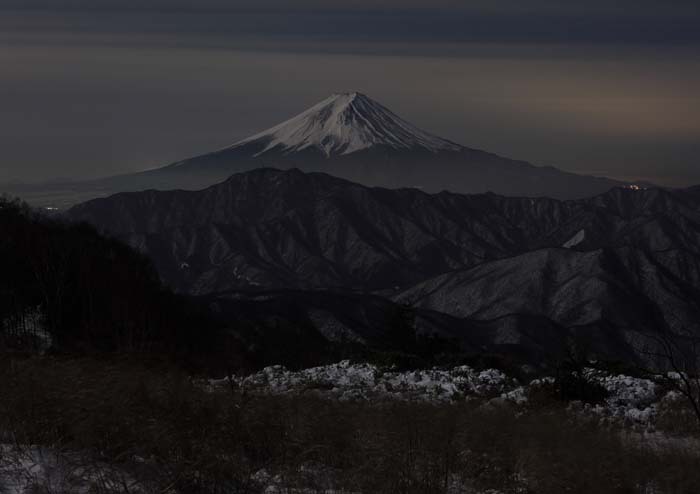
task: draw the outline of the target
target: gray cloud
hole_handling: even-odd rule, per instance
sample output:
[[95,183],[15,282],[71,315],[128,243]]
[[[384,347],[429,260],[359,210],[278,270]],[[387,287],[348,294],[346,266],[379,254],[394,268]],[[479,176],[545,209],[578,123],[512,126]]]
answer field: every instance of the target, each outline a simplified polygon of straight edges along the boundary
[[612,2],[586,3],[586,10],[555,2],[536,2],[528,4],[529,10],[518,8],[497,8],[495,4],[471,4],[470,8],[451,6],[453,2],[438,3],[430,8],[420,8],[425,2],[401,3],[399,9],[381,8],[382,3],[372,2],[372,8],[328,8],[311,9],[316,2],[296,3],[291,9],[288,2],[273,1],[249,3],[256,8],[244,8],[249,2],[235,2],[236,8],[224,7],[231,4],[209,0],[197,8],[185,7],[193,3],[180,2],[181,8],[169,1],[167,8],[156,8],[162,3],[152,0],[148,2],[121,2],[118,9],[113,2],[73,2],[62,8],[39,8],[44,3],[36,1],[34,9],[6,10],[0,21],[4,33],[50,32],[162,35],[199,38],[217,36],[235,40],[248,35],[280,40],[302,38],[308,41],[335,41],[343,39],[378,42],[401,41],[429,43],[440,42],[554,42],[676,44],[700,42],[700,13],[687,11],[681,3],[651,11],[643,5],[656,2],[641,2],[633,9],[623,11],[611,10]]
[[586,2],[559,0],[367,0],[353,0],[353,2],[330,2],[326,0],[296,0],[292,3],[288,0],[191,0],[4,0],[2,7],[8,9],[48,8],[56,10],[85,9],[166,9],[170,10],[187,8],[200,9],[205,8],[216,9],[239,10],[245,8],[273,8],[289,10],[311,9],[346,10],[389,8],[416,8],[429,9],[444,8],[466,10],[498,10],[539,12],[544,11],[569,12],[611,11],[634,12],[653,12],[657,15],[669,11],[695,11],[696,2],[692,0],[675,0],[671,2],[664,0],[619,0],[612,2],[605,0],[590,0]]

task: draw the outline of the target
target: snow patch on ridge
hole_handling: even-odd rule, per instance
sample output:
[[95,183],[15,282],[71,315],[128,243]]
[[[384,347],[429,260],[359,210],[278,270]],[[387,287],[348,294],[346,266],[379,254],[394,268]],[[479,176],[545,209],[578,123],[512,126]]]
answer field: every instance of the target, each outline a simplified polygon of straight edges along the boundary
[[254,156],[260,155],[273,150],[288,153],[313,148],[318,150],[328,157],[335,155],[346,155],[378,145],[386,146],[396,149],[411,149],[422,148],[432,152],[447,151],[459,151],[462,146],[432,135],[414,126],[396,115],[382,105],[362,94],[356,92],[335,94],[289,120],[235,144],[230,149],[253,143],[258,143],[265,147]]
[[583,229],[578,232],[569,240],[565,243],[563,245],[564,248],[571,248],[582,243],[585,239],[585,230]]

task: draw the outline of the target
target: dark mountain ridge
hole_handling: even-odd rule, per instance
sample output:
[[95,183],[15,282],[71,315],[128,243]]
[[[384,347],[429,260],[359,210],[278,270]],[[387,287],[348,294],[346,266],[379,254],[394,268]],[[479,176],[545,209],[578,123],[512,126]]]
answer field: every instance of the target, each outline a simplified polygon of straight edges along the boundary
[[152,191],[118,194],[106,199],[97,199],[72,208],[66,215],[74,220],[87,221],[151,255],[164,279],[179,290],[199,294],[261,286],[267,288],[304,288],[339,287],[373,291],[403,286],[452,270],[468,268],[489,260],[515,256],[538,248],[567,246],[579,250],[629,246],[658,253],[672,248],[697,253],[700,240],[700,194],[695,188],[682,191],[616,189],[591,199],[564,201],[542,198],[507,198],[493,194],[463,195],[445,192],[433,195],[414,189],[392,190],[366,187],[323,174],[262,169],[235,175],[223,183],[200,191]]
[[349,338],[379,344],[373,338],[386,324],[386,313],[406,305],[412,309],[415,331],[459,340],[463,350],[474,352],[498,349],[530,356],[557,353],[571,341],[583,342],[596,355],[627,359],[641,358],[652,334],[667,330],[700,334],[700,187],[677,191],[617,188],[593,198],[562,201],[544,198],[511,198],[492,194],[464,195],[446,192],[431,195],[419,190],[370,188],[320,173],[261,169],[234,175],[221,184],[199,191],[151,191],[119,194],[78,205],[66,214],[73,221],[86,221],[150,255],[165,282],[179,291],[211,298],[216,306],[226,300],[255,321],[285,321],[285,327],[306,327],[330,341],[338,327]]

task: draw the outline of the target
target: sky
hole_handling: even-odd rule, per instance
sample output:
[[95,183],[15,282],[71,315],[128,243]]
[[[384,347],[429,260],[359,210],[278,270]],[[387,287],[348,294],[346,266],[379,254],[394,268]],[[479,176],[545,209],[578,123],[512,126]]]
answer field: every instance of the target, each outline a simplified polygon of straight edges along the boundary
[[464,145],[531,162],[577,172],[677,186],[700,184],[700,12],[695,1],[673,0],[602,1],[496,0],[359,0],[344,2],[309,0],[0,0],[0,182],[91,178],[147,169],[223,147],[289,118],[337,91],[362,91],[421,128]]

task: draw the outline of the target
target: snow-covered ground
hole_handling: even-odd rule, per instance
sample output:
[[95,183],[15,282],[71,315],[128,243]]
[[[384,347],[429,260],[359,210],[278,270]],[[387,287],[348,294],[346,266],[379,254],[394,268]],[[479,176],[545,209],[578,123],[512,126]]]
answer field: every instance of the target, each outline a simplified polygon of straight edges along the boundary
[[119,492],[129,492],[140,494],[144,492],[128,474],[75,453],[63,453],[51,448],[36,446],[21,446],[0,443],[0,492],[4,494],[71,493],[79,494]]
[[[343,362],[291,372],[281,366],[271,366],[251,375],[211,381],[207,385],[213,391],[233,386],[244,393],[280,395],[310,394],[340,401],[408,400],[437,403],[450,403],[469,400],[484,406],[527,406],[536,388],[553,383],[551,376],[522,383],[497,369],[478,370],[463,365],[450,369],[431,369],[402,372],[384,369],[372,364]],[[80,493],[101,492],[148,492],[125,472],[74,452],[65,452],[43,447],[0,444],[0,493],[31,494],[38,492],[71,492]],[[658,412],[665,402],[679,399],[677,393],[665,391],[663,386],[652,380],[588,369],[584,373],[587,378],[600,384],[610,393],[604,403],[595,406],[572,402],[569,406],[571,413],[600,418],[601,422],[631,426],[621,430],[628,442],[662,450],[686,450],[700,455],[700,444],[696,438],[674,436],[655,430],[654,425]],[[306,462],[293,472],[259,469],[252,474],[251,480],[267,494],[286,493],[336,492],[332,481],[339,473],[322,464]],[[483,493],[467,489],[457,478],[448,492],[464,492]]]
[[[451,401],[468,397],[495,397],[517,386],[517,382],[500,371],[492,369],[481,371],[476,371],[465,365],[448,370],[433,369],[404,372],[385,370],[371,364],[351,364],[348,360],[339,363],[296,371],[290,371],[281,366],[268,367],[257,373],[244,377],[233,377],[234,384],[241,389],[252,392],[273,394],[316,393],[326,397],[342,400],[366,400],[380,398],[428,401],[436,402]],[[212,381],[213,385],[230,385],[228,379]]]
[[[280,395],[289,394],[312,394],[337,400],[374,400],[389,399],[431,402],[454,402],[459,400],[482,399],[492,404],[509,403],[517,405],[527,404],[531,390],[552,381],[552,378],[541,378],[524,385],[497,369],[476,370],[464,365],[447,370],[439,369],[418,370],[405,372],[383,369],[372,364],[343,362],[296,371],[291,371],[281,366],[271,366],[248,376],[212,381],[211,385],[215,387],[232,385],[248,393]],[[604,404],[594,405],[572,404],[572,408],[601,417],[605,420],[619,422],[647,429],[653,427],[660,404],[673,398],[671,393],[664,393],[659,385],[651,380],[623,375],[615,375],[588,368],[586,374],[589,379],[599,383],[610,393]]]
[[28,308],[22,313],[0,320],[0,332],[6,335],[10,335],[16,339],[16,343],[21,341],[26,348],[37,351],[42,354],[50,348],[52,343],[52,338],[47,328],[44,314],[40,306]]
[[583,242],[585,239],[585,230],[583,229],[578,232],[570,239],[565,243],[563,245],[564,248],[571,248],[576,246]]
[[608,391],[609,395],[604,405],[598,405],[590,409],[595,413],[613,420],[621,420],[629,424],[633,424],[652,427],[657,414],[659,402],[665,398],[660,395],[659,385],[648,379],[637,378],[623,375],[610,375],[600,371],[588,370],[588,377],[599,383]]

